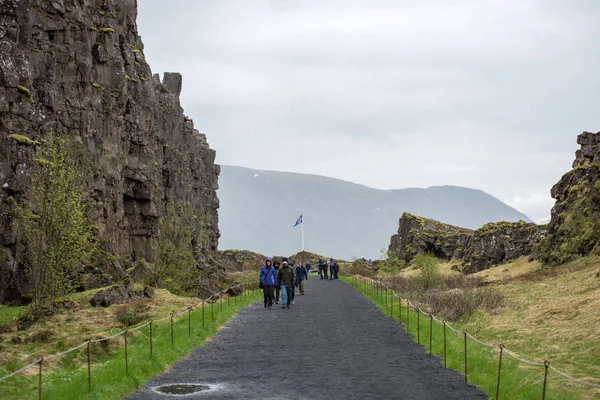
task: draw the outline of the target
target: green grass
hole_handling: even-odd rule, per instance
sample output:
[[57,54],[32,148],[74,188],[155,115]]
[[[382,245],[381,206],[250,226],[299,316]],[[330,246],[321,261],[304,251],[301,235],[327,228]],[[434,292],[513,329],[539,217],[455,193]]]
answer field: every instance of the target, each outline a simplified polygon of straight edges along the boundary
[[[91,391],[88,390],[87,365],[87,347],[50,361],[59,363],[60,367],[47,374],[43,374],[43,397],[49,399],[119,399],[138,388],[151,377],[161,374],[165,369],[203,343],[238,312],[243,308],[261,299],[262,292],[257,290],[239,297],[207,305],[204,310],[204,325],[202,318],[202,308],[191,311],[191,330],[188,334],[188,313],[174,318],[174,345],[171,344],[171,330],[169,320],[153,323],[153,357],[150,356],[149,326],[128,334],[128,373],[125,368],[124,336],[120,336],[103,343],[93,343],[90,348],[91,354]],[[3,399],[37,399],[38,382],[37,367],[0,383],[0,391]],[[5,375],[8,371],[0,369],[0,376]],[[214,321],[212,313],[214,308]]]
[[28,308],[27,306],[13,307],[4,306],[0,305],[0,326],[10,324],[16,321],[19,317],[25,313]]
[[[406,303],[402,301],[401,314],[399,312],[398,299],[391,296],[389,292],[361,286],[361,284],[350,277],[345,276],[341,278],[373,302],[387,315],[402,323],[405,331],[408,327],[408,333],[412,335],[414,340],[424,346],[426,352],[430,353],[430,321],[428,317],[410,307],[408,324]],[[504,353],[502,363],[499,399],[513,400],[518,399],[538,399],[542,398],[544,371],[544,367],[532,367],[519,362]],[[476,385],[485,391],[491,398],[495,398],[497,385],[499,360],[499,348],[491,348],[485,347],[467,338],[467,361],[468,383]],[[546,392],[546,400],[566,400],[588,398],[594,398],[594,389],[590,390],[586,386],[568,384],[566,380],[553,372],[549,371]],[[459,372],[464,376],[464,336],[462,331],[457,335],[446,327],[446,357],[447,367]],[[439,356],[443,366],[444,342],[444,326],[433,320],[431,333],[432,341],[432,354]],[[450,325],[458,330],[463,330],[463,325],[455,322]],[[520,355],[527,360],[532,360],[526,355]]]

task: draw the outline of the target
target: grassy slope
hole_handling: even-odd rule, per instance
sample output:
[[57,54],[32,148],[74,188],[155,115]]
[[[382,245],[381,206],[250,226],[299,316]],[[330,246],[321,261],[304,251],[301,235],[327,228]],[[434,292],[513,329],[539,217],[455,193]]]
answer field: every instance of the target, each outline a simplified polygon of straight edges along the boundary
[[[465,329],[484,342],[503,345],[523,358],[539,362],[549,359],[556,368],[577,378],[600,384],[600,319],[597,314],[600,307],[600,257],[588,257],[545,272],[538,262],[529,262],[524,258],[474,274],[504,293],[506,300],[505,307],[499,312],[494,314],[480,313],[466,322],[452,324],[455,328]],[[543,368],[537,367],[532,369],[505,356],[503,364],[503,378],[517,385],[518,390],[501,391],[501,398],[540,398]],[[487,349],[469,340],[469,345],[474,351],[471,374],[474,381],[484,386],[490,395],[495,395],[498,349]],[[600,390],[572,384],[551,371],[547,398],[568,399],[591,399],[600,397]],[[452,334],[447,336],[456,348],[449,354],[450,366],[460,371],[464,368],[461,352],[463,344],[462,339]],[[429,322],[421,318],[422,335],[421,343],[429,341]],[[440,270],[445,274],[455,274],[451,269],[453,262],[441,264]],[[411,312],[412,327],[411,332],[416,335],[416,318]],[[414,276],[418,271],[405,270],[401,273],[405,276]],[[434,325],[434,336],[441,333],[442,327]],[[434,351],[441,355],[442,351],[434,342]],[[397,306],[395,313],[397,319]]]
[[[168,321],[153,324],[153,358],[149,356],[149,326],[129,335],[128,340],[129,374],[125,374],[123,336],[101,343],[91,344],[92,372],[92,393],[87,392],[87,352],[84,348],[44,364],[44,397],[67,399],[105,399],[120,398],[139,386],[147,379],[162,372],[167,367],[199,345],[216,332],[221,324],[225,323],[244,306],[259,299],[256,294],[242,298],[232,298],[213,305],[215,320],[212,321],[211,305],[207,304],[205,310],[205,323],[202,325],[202,309],[192,311],[191,331],[188,336],[188,314],[175,318],[174,331],[175,345],[171,346],[170,326]],[[129,304],[94,309],[87,302],[93,292],[79,293],[68,298],[79,305],[73,311],[61,311],[43,320],[24,332],[10,332],[0,336],[0,375],[4,375],[21,367],[43,355],[56,353],[77,345],[89,338],[102,338],[121,331],[123,326],[119,319],[125,308],[136,309],[144,320],[161,318],[196,305],[201,301],[196,298],[178,297],[165,290],[157,290],[153,299],[141,299]],[[37,397],[37,367],[27,370],[18,376],[0,383],[2,398],[26,399]],[[4,307],[0,309],[0,321],[15,321],[15,314],[23,312],[23,308],[19,309]],[[22,343],[12,344],[12,337],[17,335],[22,338]]]

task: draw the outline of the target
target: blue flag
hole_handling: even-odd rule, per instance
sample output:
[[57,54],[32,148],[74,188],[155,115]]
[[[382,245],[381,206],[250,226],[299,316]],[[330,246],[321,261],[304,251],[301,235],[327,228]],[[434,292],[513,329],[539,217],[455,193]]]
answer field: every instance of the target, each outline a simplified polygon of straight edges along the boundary
[[302,215],[300,215],[297,219],[294,225],[292,226],[295,227],[300,224],[302,223]]

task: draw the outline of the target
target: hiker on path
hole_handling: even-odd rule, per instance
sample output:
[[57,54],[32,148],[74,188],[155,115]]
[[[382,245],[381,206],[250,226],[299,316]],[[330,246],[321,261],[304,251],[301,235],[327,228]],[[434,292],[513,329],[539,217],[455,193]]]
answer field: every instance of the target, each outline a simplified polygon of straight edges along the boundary
[[[279,304],[280,295],[281,287],[278,281],[276,284],[274,288],[275,290],[275,304]],[[276,260],[273,263],[273,268],[274,266],[276,273],[276,277],[280,267],[280,262]]]
[[339,265],[337,261],[334,264],[334,271],[336,281],[338,279],[339,269]]
[[305,266],[307,273],[307,278],[308,276],[309,275],[312,268],[311,264],[309,263],[308,262]]
[[298,285],[297,280],[297,276],[294,262],[292,261],[287,262],[292,269],[293,273],[293,284],[290,290],[291,302],[292,305],[296,303],[294,303],[295,293],[295,289],[297,286]]
[[296,273],[298,285],[301,295],[304,295],[304,281],[308,279],[308,273],[307,268],[301,265],[296,268]]
[[271,308],[273,304],[274,293],[273,295],[274,288],[277,283],[277,274],[274,267],[272,265],[272,258],[266,258],[265,262],[265,266],[261,269],[260,274],[260,282],[262,283],[264,295],[264,308]]
[[320,267],[321,273],[321,279],[329,280],[328,279],[327,264],[325,260],[320,260],[319,269]]
[[285,258],[277,274],[277,280],[281,286],[282,304],[282,308],[289,308],[291,301],[291,296],[289,290],[289,288],[293,287],[294,281],[294,273],[292,268],[288,264],[288,262]]
[[330,278],[328,279],[333,280],[334,278],[335,269],[334,265],[335,263],[333,258],[330,258],[329,263],[330,274]]

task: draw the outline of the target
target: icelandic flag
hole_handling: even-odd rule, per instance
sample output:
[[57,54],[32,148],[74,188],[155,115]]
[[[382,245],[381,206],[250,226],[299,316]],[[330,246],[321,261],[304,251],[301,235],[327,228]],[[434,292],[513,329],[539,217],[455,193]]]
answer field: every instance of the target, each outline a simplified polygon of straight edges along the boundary
[[294,225],[292,226],[294,227],[300,224],[302,224],[302,215],[300,215],[297,219]]

